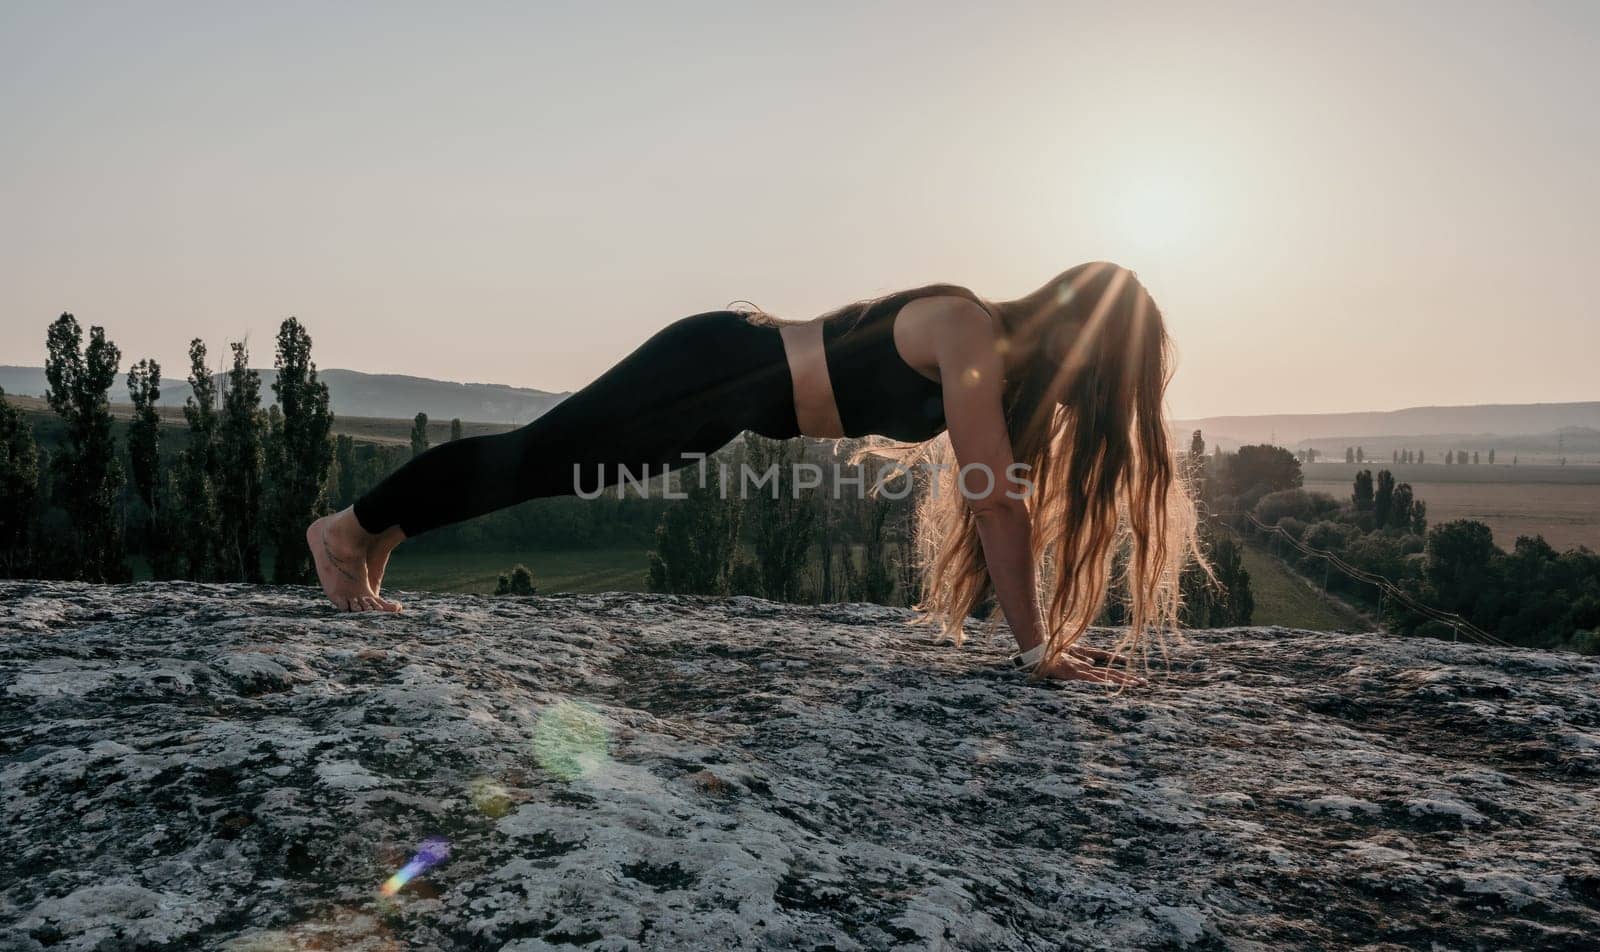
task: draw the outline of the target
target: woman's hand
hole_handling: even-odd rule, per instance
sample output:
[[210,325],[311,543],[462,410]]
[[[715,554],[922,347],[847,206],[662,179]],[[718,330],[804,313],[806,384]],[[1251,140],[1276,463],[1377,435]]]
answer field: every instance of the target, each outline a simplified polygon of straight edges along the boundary
[[[1058,680],[1077,681],[1123,686],[1129,685],[1142,686],[1147,682],[1125,670],[1120,670],[1110,667],[1098,667],[1082,656],[1070,651],[1064,653],[1047,665],[1041,666],[1040,672],[1046,677]],[[1096,649],[1081,649],[1085,652],[1093,651],[1099,654],[1109,656],[1108,652],[1100,652]]]
[[1126,666],[1128,656],[1088,646],[1073,645],[1067,651],[1081,660],[1104,665],[1117,665]]

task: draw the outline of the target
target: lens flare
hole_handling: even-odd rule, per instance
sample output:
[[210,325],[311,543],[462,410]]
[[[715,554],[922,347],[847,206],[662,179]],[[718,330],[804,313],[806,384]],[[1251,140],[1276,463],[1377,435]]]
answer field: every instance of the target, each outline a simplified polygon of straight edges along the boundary
[[509,790],[502,784],[490,777],[477,777],[468,784],[468,793],[470,800],[476,809],[485,815],[495,819],[501,818],[511,812],[513,803]]
[[563,780],[575,780],[590,774],[604,764],[608,756],[609,726],[603,715],[591,705],[578,702],[561,701],[542,712],[535,725],[533,742],[535,757],[542,768]]
[[445,861],[450,856],[450,846],[448,841],[442,837],[433,837],[423,841],[410,861],[381,885],[380,893],[385,896],[394,896],[409,882],[432,867]]

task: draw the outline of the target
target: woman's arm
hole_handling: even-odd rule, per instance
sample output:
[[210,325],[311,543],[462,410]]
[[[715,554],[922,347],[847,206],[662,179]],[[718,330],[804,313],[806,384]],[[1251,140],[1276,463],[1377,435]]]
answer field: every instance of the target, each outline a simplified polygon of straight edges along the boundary
[[[977,521],[979,538],[995,593],[1020,650],[1027,651],[1044,640],[1045,627],[1039,601],[1035,567],[1032,556],[1031,527],[1025,497],[1029,475],[1016,467],[1002,408],[1004,364],[997,347],[999,332],[987,310],[963,298],[940,298],[941,307],[926,317],[941,378],[946,422],[959,469],[957,480]],[[1063,653],[1044,673],[1055,678],[1121,683],[1119,674],[1087,664],[1082,657]]]

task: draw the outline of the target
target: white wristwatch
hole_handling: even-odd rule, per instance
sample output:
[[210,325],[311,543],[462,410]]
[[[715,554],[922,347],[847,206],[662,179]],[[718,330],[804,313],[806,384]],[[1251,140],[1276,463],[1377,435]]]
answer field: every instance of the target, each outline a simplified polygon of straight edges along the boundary
[[1045,644],[1041,642],[1029,650],[1012,655],[1010,659],[1014,667],[1021,670],[1030,671],[1039,665],[1044,656]]

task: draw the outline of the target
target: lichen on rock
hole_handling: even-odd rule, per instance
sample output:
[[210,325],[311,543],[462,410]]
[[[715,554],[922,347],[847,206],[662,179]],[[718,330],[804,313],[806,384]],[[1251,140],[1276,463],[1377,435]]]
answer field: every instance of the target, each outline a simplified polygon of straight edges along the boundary
[[309,589],[172,583],[113,586],[9,581],[0,597],[0,949],[663,949],[1594,948],[1600,913],[1600,665],[1577,656],[1261,627],[1191,633],[1147,688],[1114,695],[1086,685],[1030,684],[1007,667],[1001,647],[934,645],[895,608],[620,594],[511,599],[411,594],[402,615],[335,615]]

